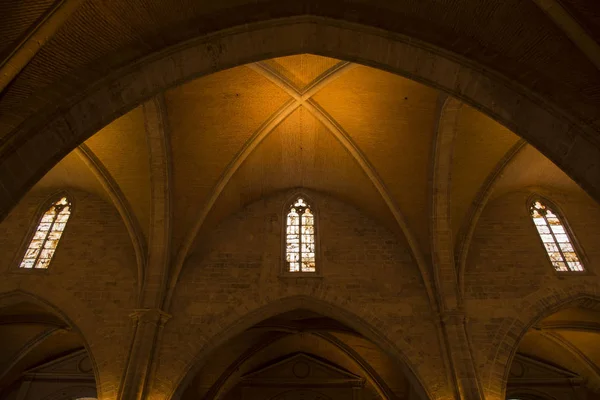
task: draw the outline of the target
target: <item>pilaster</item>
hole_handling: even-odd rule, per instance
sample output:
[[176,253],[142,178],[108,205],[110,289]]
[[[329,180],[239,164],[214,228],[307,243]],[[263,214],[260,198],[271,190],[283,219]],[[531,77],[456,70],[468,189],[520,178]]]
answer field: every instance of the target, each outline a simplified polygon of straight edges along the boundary
[[132,319],[134,327],[134,332],[127,365],[121,385],[119,393],[119,400],[140,400],[145,398],[146,394],[153,370],[154,360],[158,342],[163,328],[171,316],[159,309],[154,308],[152,309],[137,309],[130,315]]
[[454,375],[460,400],[483,400],[483,393],[474,363],[466,326],[467,320],[463,312],[458,310],[444,312],[441,316],[441,322],[444,336],[451,363],[452,374]]

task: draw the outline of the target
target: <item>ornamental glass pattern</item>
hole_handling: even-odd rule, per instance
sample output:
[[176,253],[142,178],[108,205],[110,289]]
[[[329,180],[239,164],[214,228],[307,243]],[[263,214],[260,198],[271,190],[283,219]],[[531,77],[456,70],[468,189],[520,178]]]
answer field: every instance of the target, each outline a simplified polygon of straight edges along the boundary
[[59,201],[55,202],[43,215],[29,244],[19,268],[29,268],[44,269],[48,268],[71,213],[71,203],[66,197],[62,197]]
[[286,254],[287,270],[290,272],[316,272],[315,255],[315,230],[314,215],[310,207],[303,198],[298,198],[291,207],[287,215],[286,232]]
[[551,262],[557,272],[582,272],[584,269],[582,264],[569,237],[568,233],[557,214],[552,211],[549,206],[536,199],[532,204],[530,208],[531,216]]

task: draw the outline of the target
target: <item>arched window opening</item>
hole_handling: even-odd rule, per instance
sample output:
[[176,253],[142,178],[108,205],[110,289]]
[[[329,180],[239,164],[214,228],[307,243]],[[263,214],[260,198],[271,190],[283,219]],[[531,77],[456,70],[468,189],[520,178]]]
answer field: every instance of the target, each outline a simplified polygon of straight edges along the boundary
[[584,268],[576,252],[575,248],[566,228],[557,214],[546,204],[539,200],[534,200],[530,207],[530,213],[544,247],[551,262],[557,272],[583,272]]
[[19,268],[29,268],[44,269],[48,268],[71,213],[71,202],[65,197],[63,197],[52,205],[43,215],[29,244]]
[[314,214],[309,204],[300,196],[290,208],[287,215],[286,234],[286,259],[288,272],[316,272],[316,263],[315,256],[316,252],[315,243],[315,219]]

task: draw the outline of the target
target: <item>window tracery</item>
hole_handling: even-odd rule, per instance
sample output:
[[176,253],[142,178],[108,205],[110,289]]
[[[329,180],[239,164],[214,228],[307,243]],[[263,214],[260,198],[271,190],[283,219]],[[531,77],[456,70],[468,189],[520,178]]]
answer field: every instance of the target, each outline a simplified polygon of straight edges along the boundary
[[315,217],[313,211],[308,203],[302,197],[298,197],[289,210],[287,214],[286,227],[286,254],[287,272],[316,272],[316,261],[315,256],[316,252],[315,237]]
[[559,216],[546,204],[540,200],[536,200],[531,203],[530,210],[531,216],[547,254],[552,264],[557,272],[583,272],[584,268],[566,229]]
[[59,241],[65,228],[71,213],[71,203],[66,197],[62,197],[61,199],[52,204],[48,210],[43,215],[38,224],[20,265],[20,268],[34,269],[47,269],[56,250]]

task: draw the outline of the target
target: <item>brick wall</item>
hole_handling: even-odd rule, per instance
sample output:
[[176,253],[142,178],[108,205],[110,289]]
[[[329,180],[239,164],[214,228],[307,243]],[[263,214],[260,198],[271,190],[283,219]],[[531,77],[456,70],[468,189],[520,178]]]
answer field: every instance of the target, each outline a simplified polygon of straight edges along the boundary
[[[261,320],[298,307],[306,308],[339,320],[380,344],[383,350],[406,361],[433,398],[448,398],[451,393],[446,383],[433,314],[418,270],[403,239],[396,236],[351,206],[326,195],[309,193],[318,207],[321,278],[280,278],[282,215],[288,193],[280,193],[249,205],[220,223],[214,231],[196,241],[179,279],[169,312],[173,316],[166,325],[158,351],[158,363],[150,398],[167,398],[188,375],[193,375],[220,344]],[[135,257],[127,231],[114,207],[94,195],[78,191],[71,191],[75,208],[50,269],[46,271],[15,271],[24,241],[40,205],[49,198],[50,192],[36,191],[25,197],[1,225],[0,294],[20,290],[53,305],[81,331],[96,363],[102,399],[115,399],[129,350],[132,324],[129,315],[136,307],[136,272]],[[536,321],[570,301],[598,295],[600,282],[596,276],[562,277],[556,275],[548,261],[527,212],[526,201],[532,193],[523,191],[503,196],[489,203],[482,215],[474,235],[465,273],[465,305],[470,339],[477,370],[488,399],[501,399],[507,366],[523,333]],[[600,251],[596,245],[600,239],[600,208],[584,195],[542,192],[560,207],[585,252],[587,269],[597,272]]]
[[174,316],[165,327],[154,395],[158,398],[171,392],[190,367],[201,364],[204,355],[234,333],[253,325],[244,315],[258,314],[252,322],[257,323],[275,311],[269,306],[289,297],[300,296],[316,299],[323,307],[314,311],[336,314],[337,309],[345,310],[351,318],[367,322],[406,356],[417,373],[436,397],[441,386],[439,368],[441,364],[438,344],[429,304],[419,272],[403,242],[355,209],[330,197],[311,193],[313,203],[317,205],[320,231],[322,278],[279,278],[281,252],[282,214],[287,194],[282,194],[254,203],[222,222],[219,227],[193,249],[179,280],[170,311]]
[[[501,399],[502,386],[506,378],[506,365],[516,350],[520,338],[531,325],[581,295],[593,296],[599,292],[600,281],[595,275],[575,276],[559,276],[554,272],[528,214],[527,201],[532,194],[529,190],[505,195],[489,203],[483,213],[473,237],[465,273],[465,306],[469,323],[469,330],[477,368],[487,395],[492,399]],[[536,191],[556,204],[563,213],[587,257],[586,268],[592,273],[598,273],[600,254],[597,244],[600,239],[600,209],[586,195],[542,191]]]
[[135,307],[136,295],[136,266],[135,257],[127,231],[114,207],[96,196],[80,191],[69,192],[74,205],[74,209],[51,265],[47,271],[35,270],[18,270],[23,242],[29,239],[27,235],[36,220],[40,205],[47,201],[52,192],[42,191],[28,194],[0,225],[0,274],[0,293],[23,291],[55,307],[82,333],[96,363],[96,378],[100,380],[99,392],[107,398],[114,398],[116,394],[128,353],[131,335],[131,323],[128,316]]

